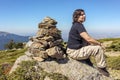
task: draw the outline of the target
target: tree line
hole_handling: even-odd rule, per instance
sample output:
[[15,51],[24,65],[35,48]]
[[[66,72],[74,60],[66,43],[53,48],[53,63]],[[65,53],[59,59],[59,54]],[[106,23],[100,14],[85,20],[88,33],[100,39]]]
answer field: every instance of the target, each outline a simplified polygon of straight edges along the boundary
[[4,45],[5,49],[15,49],[24,48],[24,44],[21,42],[15,42],[14,40],[10,40],[6,45],[5,43],[5,47]]

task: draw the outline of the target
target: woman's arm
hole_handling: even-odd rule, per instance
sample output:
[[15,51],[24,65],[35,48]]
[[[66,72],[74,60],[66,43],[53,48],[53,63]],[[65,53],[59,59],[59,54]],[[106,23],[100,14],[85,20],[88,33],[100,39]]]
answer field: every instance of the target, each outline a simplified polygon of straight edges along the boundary
[[93,45],[100,45],[101,47],[101,43],[96,40],[90,36],[89,36],[87,32],[83,32],[79,34],[81,35],[80,36],[86,40],[88,42]]

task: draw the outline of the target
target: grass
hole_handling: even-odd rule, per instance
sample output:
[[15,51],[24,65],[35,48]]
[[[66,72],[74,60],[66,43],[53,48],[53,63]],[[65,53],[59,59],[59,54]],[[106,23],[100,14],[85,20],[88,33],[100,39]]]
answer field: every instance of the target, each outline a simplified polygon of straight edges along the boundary
[[107,64],[108,68],[110,68],[116,70],[120,70],[120,56],[116,57],[108,57],[107,59],[107,63],[108,65]]
[[120,41],[120,38],[106,38],[104,39],[99,39],[98,41],[102,42],[109,41]]
[[106,50],[107,52],[114,51],[120,51],[120,38],[105,38],[107,39],[103,39],[97,40],[103,43],[105,42],[112,41],[112,42],[108,47],[107,45]]
[[106,47],[107,51],[120,51],[120,41],[114,41],[109,45],[111,46]]
[[14,63],[18,57],[25,54],[24,52],[28,49],[21,49],[19,50],[4,50],[0,51],[0,80],[13,80],[11,79],[7,79],[8,76],[6,76],[9,72]]
[[5,51],[4,49],[4,51],[0,51],[0,65],[4,63],[12,63],[13,64],[18,57],[25,54],[24,51],[25,53],[26,49],[22,49],[20,50],[9,50]]
[[[116,70],[120,70],[120,56],[112,57],[106,56],[107,68],[113,69]],[[91,59],[91,60],[94,65],[96,65],[95,58],[93,56],[89,58]]]

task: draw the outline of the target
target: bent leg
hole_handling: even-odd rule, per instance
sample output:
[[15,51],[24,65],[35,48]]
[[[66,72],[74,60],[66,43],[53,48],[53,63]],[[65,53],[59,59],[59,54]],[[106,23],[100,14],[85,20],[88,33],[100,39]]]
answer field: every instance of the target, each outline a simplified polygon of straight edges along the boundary
[[67,52],[68,56],[72,58],[77,60],[81,60],[89,58],[91,55],[95,57],[95,61],[96,61],[98,67],[102,68],[106,67],[106,63],[103,49],[102,50],[101,46],[96,46],[88,45],[90,46],[86,46],[76,50],[77,49],[69,49],[68,47]]

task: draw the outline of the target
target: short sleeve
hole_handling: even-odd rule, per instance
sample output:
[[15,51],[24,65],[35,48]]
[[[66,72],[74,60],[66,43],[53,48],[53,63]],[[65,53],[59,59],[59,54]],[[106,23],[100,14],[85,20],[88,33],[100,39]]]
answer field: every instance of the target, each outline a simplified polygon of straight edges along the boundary
[[84,24],[78,24],[77,23],[76,28],[79,33],[86,32],[86,30],[83,25]]

